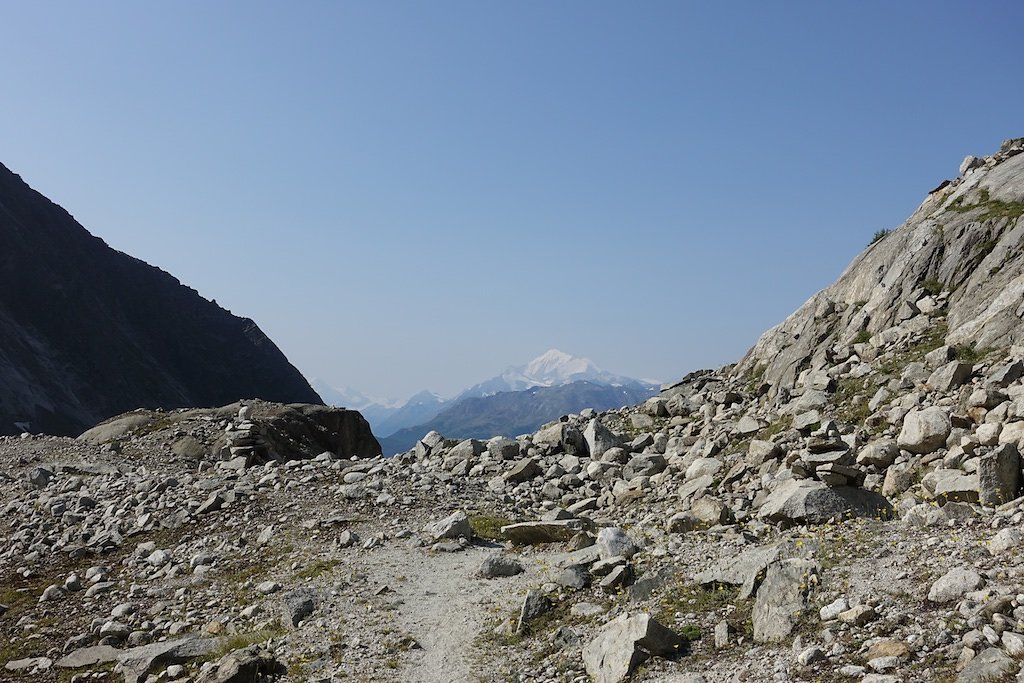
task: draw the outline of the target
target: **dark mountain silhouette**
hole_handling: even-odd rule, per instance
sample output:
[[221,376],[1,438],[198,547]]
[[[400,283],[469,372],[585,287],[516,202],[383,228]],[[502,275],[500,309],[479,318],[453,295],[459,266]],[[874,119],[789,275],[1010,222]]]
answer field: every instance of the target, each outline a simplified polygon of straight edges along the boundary
[[28,430],[56,434],[76,434],[106,418],[137,407],[219,406],[244,398],[261,398],[272,401],[322,403],[314,390],[251,319],[237,317],[182,284],[168,273],[113,249],[79,225],[69,213],[29,187],[19,176],[0,164],[0,435]]

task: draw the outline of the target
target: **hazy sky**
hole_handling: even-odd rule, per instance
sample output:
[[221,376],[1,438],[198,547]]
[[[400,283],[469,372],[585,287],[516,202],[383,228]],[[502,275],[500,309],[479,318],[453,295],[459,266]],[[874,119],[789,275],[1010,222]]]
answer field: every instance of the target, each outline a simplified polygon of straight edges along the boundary
[[1023,135],[1024,2],[594,2],[28,2],[0,0],[0,160],[114,247],[159,266],[235,313],[253,318],[305,374],[381,396],[402,396],[427,387],[447,395],[553,347],[590,358],[612,372],[666,380],[738,359],[759,335],[838,275],[878,229],[897,226],[967,154],[992,154],[1004,138]]

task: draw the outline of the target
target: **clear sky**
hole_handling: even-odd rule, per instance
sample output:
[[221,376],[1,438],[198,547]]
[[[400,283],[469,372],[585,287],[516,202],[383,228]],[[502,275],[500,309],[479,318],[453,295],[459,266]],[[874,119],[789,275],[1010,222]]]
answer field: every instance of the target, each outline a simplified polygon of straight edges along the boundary
[[967,154],[992,154],[1004,138],[1023,135],[1024,2],[849,2],[547,2],[28,2],[0,0],[0,160],[114,247],[157,265],[232,311],[253,318],[306,375],[380,396],[400,397],[427,388],[447,395],[553,347],[590,358],[612,372],[666,380],[738,359],[761,333],[835,278],[878,229],[897,226]]

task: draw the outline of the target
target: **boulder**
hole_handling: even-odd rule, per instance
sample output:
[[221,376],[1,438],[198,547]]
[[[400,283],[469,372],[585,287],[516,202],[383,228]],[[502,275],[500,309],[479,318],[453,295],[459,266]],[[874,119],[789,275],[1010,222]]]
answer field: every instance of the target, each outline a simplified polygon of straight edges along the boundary
[[524,572],[524,568],[515,558],[505,555],[492,555],[484,560],[481,564],[479,571],[479,575],[484,578],[510,577]]
[[832,518],[857,517],[876,517],[888,520],[892,515],[892,506],[886,498],[878,493],[852,487],[830,487],[820,482],[790,479],[783,482],[770,494],[758,512],[758,517],[777,523],[799,524],[803,523],[820,524]]
[[940,392],[947,393],[960,386],[966,382],[971,376],[973,372],[973,365],[954,360],[944,365],[933,372],[928,378],[927,383],[932,389]]
[[472,538],[473,532],[467,514],[460,510],[445,518],[431,523],[424,527],[424,531],[430,535],[436,541],[447,539],[453,539],[464,538],[468,540]]
[[521,483],[534,478],[542,473],[542,470],[535,459],[527,457],[519,460],[514,463],[512,467],[504,476],[505,481],[513,483]]
[[254,681],[268,681],[275,680],[287,672],[287,668],[281,663],[269,652],[256,645],[225,654],[212,668],[208,670],[197,679],[197,683],[250,683]]
[[957,676],[956,683],[989,683],[1003,680],[1017,670],[1018,665],[1013,659],[998,648],[993,647],[986,649],[972,659]]
[[934,498],[941,501],[979,502],[979,479],[977,474],[970,475],[961,470],[951,469],[937,469],[925,475],[922,480],[922,491],[927,498]]
[[971,569],[962,567],[958,567],[950,570],[931,585],[928,595],[928,600],[934,603],[943,604],[954,602],[968,592],[976,590],[984,585],[984,580],[978,573]]
[[661,624],[648,614],[642,613],[631,616],[627,613],[623,613],[604,626],[598,634],[583,650],[583,658],[586,670],[596,683],[619,683],[632,673],[635,668],[652,656],[672,656],[684,653],[689,645],[687,640]]
[[812,585],[817,582],[818,564],[811,560],[794,558],[775,562],[768,566],[764,580],[757,592],[752,614],[754,641],[760,643],[778,643],[787,638],[798,622],[808,603],[808,596]]
[[583,437],[587,445],[590,457],[596,460],[600,459],[606,451],[619,445],[619,440],[615,434],[609,429],[598,419],[594,417],[588,424],[583,433]]
[[565,542],[570,540],[586,526],[582,520],[576,519],[562,520],[525,522],[503,526],[500,530],[502,537],[516,545],[531,545],[544,543]]
[[912,411],[905,416],[902,429],[897,440],[899,447],[913,453],[922,454],[927,454],[944,447],[952,428],[950,417],[944,409],[939,407],[931,407]]
[[895,440],[889,439],[884,439],[869,443],[859,452],[856,458],[857,464],[863,465],[874,466],[880,469],[886,468],[893,464],[899,455],[899,448]]
[[630,558],[639,551],[639,546],[623,529],[616,527],[606,527],[599,531],[596,542],[599,556],[602,560],[620,556]]
[[978,499],[981,504],[988,505],[998,505],[1014,499],[1018,496],[1021,490],[1021,461],[1016,446],[1012,444],[1003,444],[990,453],[981,457],[978,462]]

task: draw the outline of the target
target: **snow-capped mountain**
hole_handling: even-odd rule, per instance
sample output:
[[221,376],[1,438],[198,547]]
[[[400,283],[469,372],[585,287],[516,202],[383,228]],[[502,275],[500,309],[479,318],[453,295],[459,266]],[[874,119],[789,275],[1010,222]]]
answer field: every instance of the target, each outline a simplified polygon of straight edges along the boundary
[[[356,390],[348,388],[337,389],[315,378],[311,383],[326,403],[359,410],[367,420],[377,437],[387,437],[400,431],[426,424],[468,399],[489,397],[508,392],[525,392],[532,389],[561,387],[578,383],[607,387],[617,387],[642,394],[646,390],[657,390],[659,382],[635,379],[611,373],[596,366],[590,359],[573,356],[556,349],[551,349],[524,365],[510,366],[501,374],[474,385],[450,400],[428,391],[421,391],[404,402],[374,399]],[[560,409],[569,410],[575,399],[572,389],[559,393]],[[593,389],[581,384],[576,389],[592,399]],[[520,399],[527,404],[536,401],[525,393]],[[506,397],[504,411],[513,399]],[[556,414],[558,409],[552,404],[547,407]],[[613,402],[618,399],[613,395],[604,400]],[[522,426],[517,424],[508,428],[512,429]]]
[[588,358],[576,357],[556,349],[551,349],[524,365],[508,367],[503,373],[475,385],[461,393],[456,400],[471,397],[482,397],[508,391],[520,391],[536,387],[553,387],[580,381],[587,381],[602,385],[619,386],[639,383],[648,385],[648,382],[614,374],[600,368]]

